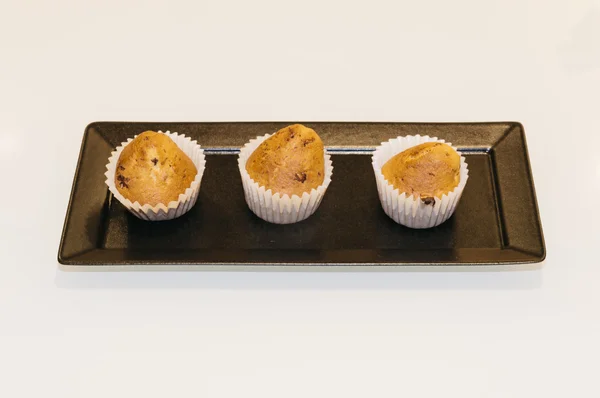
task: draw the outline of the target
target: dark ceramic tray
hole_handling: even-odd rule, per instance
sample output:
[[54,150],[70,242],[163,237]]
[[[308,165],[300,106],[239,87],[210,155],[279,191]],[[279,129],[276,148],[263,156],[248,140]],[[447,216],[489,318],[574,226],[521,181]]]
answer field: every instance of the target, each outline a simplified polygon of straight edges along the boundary
[[[545,258],[545,248],[523,128],[520,123],[305,123],[319,133],[332,157],[334,172],[331,184],[318,211],[302,223],[287,225],[272,225],[258,218],[246,206],[237,164],[237,150],[250,139],[271,132],[292,123],[153,123],[97,122],[89,125],[85,131],[58,254],[59,263],[66,265],[119,265],[129,270],[141,265],[202,265],[211,269],[291,269],[304,266],[345,269],[424,265],[473,265],[528,264],[540,262]],[[193,209],[179,219],[153,223],[140,220],[129,214],[119,202],[113,199],[104,183],[105,166],[111,151],[123,141],[147,129],[179,132],[196,139],[206,149],[207,161],[198,202]],[[397,224],[387,217],[380,206],[370,155],[376,145],[393,137],[410,134],[435,136],[453,143],[466,157],[470,171],[470,178],[455,214],[444,224],[429,230],[413,230]]]

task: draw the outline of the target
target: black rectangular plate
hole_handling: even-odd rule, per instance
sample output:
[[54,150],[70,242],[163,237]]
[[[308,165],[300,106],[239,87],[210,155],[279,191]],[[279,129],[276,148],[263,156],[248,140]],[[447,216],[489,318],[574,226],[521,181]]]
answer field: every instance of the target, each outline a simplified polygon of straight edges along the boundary
[[[542,261],[545,257],[545,248],[523,128],[520,123],[304,123],[318,132],[332,156],[334,171],[332,182],[317,212],[304,222],[288,225],[272,225],[258,218],[246,206],[237,164],[237,150],[251,138],[273,132],[291,123],[258,122],[211,123],[155,123],[95,122],[86,127],[57,259],[63,265],[118,265],[127,266],[169,264],[222,266],[271,268],[279,266],[364,266],[461,265],[528,264]],[[432,229],[414,230],[398,225],[386,216],[379,202],[370,155],[376,145],[391,138],[410,134],[435,136],[452,143],[465,155],[470,171],[470,177],[456,212],[446,223]],[[130,215],[119,202],[113,199],[104,183],[105,166],[112,150],[122,142],[145,130],[175,131],[196,139],[205,149],[207,161],[198,201],[194,208],[178,219],[164,222],[147,222]]]

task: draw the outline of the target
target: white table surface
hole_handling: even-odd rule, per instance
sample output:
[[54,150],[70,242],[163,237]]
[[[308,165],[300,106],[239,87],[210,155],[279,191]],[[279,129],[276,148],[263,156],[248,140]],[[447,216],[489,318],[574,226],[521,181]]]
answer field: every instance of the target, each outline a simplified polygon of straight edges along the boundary
[[[189,1],[5,1],[0,2],[0,162],[2,173],[0,239],[0,397],[8,397],[336,397],[599,397],[600,280],[598,198],[600,194],[600,3],[596,1],[377,1]],[[191,121],[283,120],[404,121],[520,121],[525,125],[548,253],[542,269],[520,272],[280,273],[69,273],[58,270],[56,255],[83,130],[89,122],[99,120]]]

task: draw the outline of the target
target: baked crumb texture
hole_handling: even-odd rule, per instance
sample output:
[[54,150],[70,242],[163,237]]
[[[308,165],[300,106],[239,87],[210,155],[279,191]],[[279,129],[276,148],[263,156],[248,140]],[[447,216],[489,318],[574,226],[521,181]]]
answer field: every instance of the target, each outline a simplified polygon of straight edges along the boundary
[[115,184],[118,191],[133,203],[137,202],[142,205],[149,204],[153,206],[161,203],[165,205],[172,201],[178,200],[179,195],[185,192],[191,185],[197,173],[196,167],[192,161],[167,135],[151,131],[145,131],[139,135],[123,149],[117,163],[115,178]]

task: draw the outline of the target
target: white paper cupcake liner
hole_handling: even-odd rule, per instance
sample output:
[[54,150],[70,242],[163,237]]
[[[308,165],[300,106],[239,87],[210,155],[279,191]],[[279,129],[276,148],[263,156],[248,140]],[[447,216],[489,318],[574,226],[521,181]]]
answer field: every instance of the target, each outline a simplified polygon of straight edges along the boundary
[[267,134],[267,135],[250,140],[245,146],[241,148],[238,161],[246,201],[252,212],[262,219],[269,222],[279,224],[287,224],[299,222],[309,217],[317,210],[330,183],[333,171],[332,163],[329,155],[325,153],[324,158],[325,174],[323,183],[318,187],[310,192],[303,193],[302,197],[295,195],[290,196],[286,194],[282,196],[278,193],[273,193],[271,189],[267,190],[252,179],[246,170],[246,164],[249,157],[259,145],[274,134]]
[[[460,182],[454,190],[442,196],[434,198],[434,203],[426,204],[419,198],[415,199],[412,195],[402,193],[386,180],[381,170],[385,163],[395,155],[407,149],[426,142],[439,142],[444,143],[446,141],[433,137],[416,135],[395,138],[381,144],[373,154],[372,163],[375,174],[380,201],[385,213],[396,222],[407,227],[420,229],[434,227],[444,222],[453,215],[468,179],[468,166],[463,156],[460,157]],[[446,143],[451,146],[451,143]]]
[[178,200],[169,202],[168,204],[161,203],[154,206],[147,204],[141,204],[137,201],[133,203],[122,195],[117,189],[115,185],[115,173],[118,160],[124,148],[134,140],[130,138],[113,151],[106,166],[107,170],[105,174],[106,178],[105,182],[113,196],[133,214],[138,218],[150,221],[160,221],[174,219],[184,214],[192,208],[196,202],[199,193],[201,182],[205,167],[205,159],[204,152],[200,145],[195,141],[181,134],[159,131],[159,133],[164,134],[171,138],[175,143],[193,162],[197,170],[197,174],[189,188],[179,195]]

